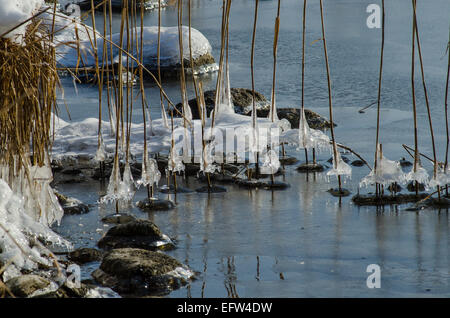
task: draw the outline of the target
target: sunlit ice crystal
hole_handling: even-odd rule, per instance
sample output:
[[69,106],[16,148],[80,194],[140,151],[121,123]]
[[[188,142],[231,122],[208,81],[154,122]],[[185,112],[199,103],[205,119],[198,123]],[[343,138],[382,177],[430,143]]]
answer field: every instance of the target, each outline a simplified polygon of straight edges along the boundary
[[201,171],[206,174],[207,173],[213,173],[216,171],[220,171],[220,167],[214,163],[214,157],[213,153],[214,147],[215,146],[214,142],[208,142],[203,149],[202,155],[200,159],[200,171]]
[[107,192],[105,196],[101,198],[100,202],[103,203],[114,202],[112,201],[118,200],[119,196],[119,188],[121,180],[120,171],[118,165],[118,160],[115,160],[113,166],[112,172],[110,178],[107,189]]
[[136,190],[136,185],[133,178],[130,165],[128,161],[125,165],[122,181],[120,184],[119,191],[120,198],[124,201],[128,201],[132,200]]
[[425,187],[425,189],[429,189],[429,184],[430,182],[428,172],[419,164],[421,163],[417,163],[416,169],[414,169],[414,165],[411,171],[406,175],[406,182],[416,181],[420,184],[423,184]]
[[141,178],[137,183],[138,186],[142,185],[146,186],[149,185],[151,186],[155,184],[157,185],[159,181],[161,178],[161,174],[158,168],[158,165],[156,160],[152,158],[148,158],[148,154],[144,152],[143,157],[144,157],[142,167],[142,173]]
[[95,160],[99,162],[103,162],[105,161],[107,156],[106,149],[104,142],[102,137],[100,135],[100,141],[99,146],[98,148],[95,156],[94,159]]
[[185,170],[185,166],[183,162],[183,157],[180,155],[175,147],[172,147],[172,148],[169,154],[167,170],[174,173],[178,172],[182,172]]
[[450,183],[450,168],[445,169],[444,165],[440,164],[436,167],[436,175],[432,177],[430,181],[429,182],[429,186],[430,188],[439,187],[445,186]]
[[379,184],[387,186],[393,183],[404,184],[406,181],[406,176],[401,167],[399,161],[393,161],[381,156],[377,161],[377,167],[373,169],[370,173],[361,180],[360,185],[361,187],[370,185]]
[[337,151],[333,151],[333,167],[327,172],[327,176],[333,176],[333,175],[337,176],[341,176],[345,178],[351,178],[352,172],[352,170],[350,166],[342,160],[340,153]]
[[262,174],[274,174],[278,171],[280,167],[280,163],[278,153],[272,149],[263,154],[263,162],[260,169]]

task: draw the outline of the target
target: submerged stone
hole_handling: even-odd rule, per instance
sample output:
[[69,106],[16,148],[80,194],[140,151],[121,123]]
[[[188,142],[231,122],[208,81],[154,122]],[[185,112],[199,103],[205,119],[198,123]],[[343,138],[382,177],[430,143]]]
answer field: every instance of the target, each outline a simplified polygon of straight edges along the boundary
[[222,193],[227,192],[226,188],[218,186],[213,185],[211,186],[206,186],[196,189],[196,192],[201,193]]
[[247,179],[237,179],[236,184],[237,184],[241,187],[247,188],[249,189],[262,188],[268,190],[284,190],[290,187],[291,186],[287,183],[279,181],[264,180],[256,179],[249,180]]
[[105,255],[99,269],[95,270],[92,275],[96,281],[104,286],[109,287],[123,295],[158,295],[165,294],[186,284],[195,275],[187,267],[174,258],[164,254],[135,248],[125,248],[121,249],[115,249]]
[[124,224],[136,220],[136,217],[130,214],[121,213],[118,213],[114,214],[108,215],[102,218],[102,222],[106,223],[119,224]]
[[49,287],[51,283],[51,281],[38,275],[30,274],[28,275],[23,275],[15,277],[9,280],[5,283],[11,292],[15,297],[31,297],[41,291],[45,291],[45,289]]
[[135,205],[142,210],[147,211],[166,211],[175,208],[175,204],[172,201],[168,200],[164,200],[156,198],[149,198],[151,199],[146,198],[145,200],[139,201]]
[[411,162],[407,160],[403,157],[399,162],[401,167],[407,167],[412,166],[412,163]]
[[312,163],[304,163],[298,166],[296,169],[299,172],[320,172],[324,171],[324,166],[320,164],[316,163],[315,164],[311,162]]
[[169,237],[161,232],[159,228],[151,221],[139,219],[138,220],[132,221],[125,224],[120,224],[109,229],[107,233],[102,237],[98,243],[98,247],[105,249],[125,248],[127,247],[140,248],[150,250],[166,250],[175,248],[175,245]]
[[175,187],[173,184],[170,184],[170,185],[168,188],[167,185],[162,186],[159,190],[162,193],[168,194],[183,193],[191,193],[194,191],[180,186]]
[[294,157],[285,156],[281,156],[279,159],[280,164],[283,165],[293,165],[297,163],[298,161],[298,159]]
[[[410,192],[416,192],[416,182],[414,181],[412,181],[407,184],[407,190]],[[421,183],[419,183],[418,191],[421,192],[425,191],[425,185]]]
[[361,160],[357,159],[359,160],[355,160],[351,162],[351,164],[352,166],[361,167],[365,165],[365,163]]
[[420,194],[417,196],[414,194],[406,194],[388,195],[376,196],[372,194],[364,195],[358,194],[353,197],[352,200],[356,205],[363,206],[376,206],[396,204],[402,204],[412,202],[416,202],[421,200],[425,198],[428,194]]
[[333,188],[326,191],[328,192],[332,195],[336,197],[346,197],[350,195],[351,193],[350,191],[344,188],[338,189],[340,188]]
[[90,262],[97,261],[101,260],[102,256],[102,252],[94,248],[81,248],[76,250],[69,253],[68,255],[68,259],[79,264],[84,264]]

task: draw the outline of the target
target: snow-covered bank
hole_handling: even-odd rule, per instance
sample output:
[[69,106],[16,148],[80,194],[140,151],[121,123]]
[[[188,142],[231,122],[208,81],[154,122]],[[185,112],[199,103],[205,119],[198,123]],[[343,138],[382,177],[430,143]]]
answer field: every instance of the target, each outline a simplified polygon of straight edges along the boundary
[[[0,0],[0,35],[2,35],[18,25],[23,22],[30,18],[35,14],[36,14],[40,7],[44,4],[44,0]],[[31,22],[27,22],[4,36],[8,38],[17,43],[21,43],[27,27]]]

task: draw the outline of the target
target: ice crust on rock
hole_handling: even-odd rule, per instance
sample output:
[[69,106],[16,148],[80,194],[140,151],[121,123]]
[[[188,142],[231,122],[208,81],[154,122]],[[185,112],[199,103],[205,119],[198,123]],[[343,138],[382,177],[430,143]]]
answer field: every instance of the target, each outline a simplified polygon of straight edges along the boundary
[[[24,207],[23,200],[15,194],[4,180],[0,179],[0,223],[9,233],[5,233],[4,229],[0,228],[0,262],[5,263],[12,259],[13,262],[4,274],[9,278],[20,275],[20,270],[32,270],[37,268],[39,263],[48,266],[52,266],[52,262],[49,258],[50,250],[54,252],[67,252],[73,250],[72,244],[55,233],[47,226],[35,220]],[[37,242],[43,242],[39,245]]]

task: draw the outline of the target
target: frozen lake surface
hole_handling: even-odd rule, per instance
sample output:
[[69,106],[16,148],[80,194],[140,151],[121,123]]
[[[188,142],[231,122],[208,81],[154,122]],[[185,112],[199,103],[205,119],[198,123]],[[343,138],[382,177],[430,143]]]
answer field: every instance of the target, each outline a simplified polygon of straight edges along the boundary
[[[448,210],[426,209],[416,212],[405,211],[406,206],[356,207],[350,197],[339,199],[330,195],[327,190],[338,185],[334,177],[328,182],[325,173],[299,174],[293,166],[286,166],[286,174],[275,179],[288,182],[292,187],[284,191],[246,190],[234,185],[226,185],[228,193],[208,195],[195,193],[172,195],[178,206],[169,212],[144,213],[132,206],[121,211],[152,220],[167,234],[176,239],[177,249],[167,252],[199,273],[198,279],[187,286],[171,293],[169,297],[425,297],[450,297],[450,220]],[[372,107],[362,114],[357,110],[376,101],[381,30],[366,28],[366,7],[374,1],[325,1],[327,37],[333,86],[335,132],[337,141],[350,147],[372,164],[375,147],[376,109]],[[408,156],[401,144],[413,146],[412,105],[410,90],[411,1],[406,0],[387,2],[385,57],[382,94],[381,135],[384,155],[393,161]],[[445,144],[444,94],[447,59],[445,52],[448,35],[450,4],[447,0],[437,0],[432,2],[420,1],[418,5],[419,28],[439,160],[444,160]],[[277,107],[299,107],[301,95],[301,0],[283,0],[282,4],[277,76]],[[98,206],[96,202],[106,191],[106,185],[92,182],[82,185],[72,184],[58,185],[58,191],[96,206],[88,214],[64,216],[61,226],[53,228],[78,247],[93,246],[108,228],[100,221],[102,217],[113,212],[113,205]],[[314,40],[321,38],[319,7],[315,1],[308,8],[306,59],[305,106],[328,117],[328,98],[322,43]],[[232,3],[230,26],[230,79],[232,87],[251,87],[250,59],[253,1],[241,0]],[[256,39],[255,72],[257,90],[269,98],[272,84],[272,44],[277,1],[261,1]],[[192,26],[204,34],[211,43],[215,58],[219,55],[221,1],[193,0]],[[63,79],[66,100],[73,122],[98,114],[98,88],[79,84],[77,95],[70,79]],[[419,72],[416,85],[419,119],[420,151],[431,156],[432,148]],[[381,268],[381,289],[368,289],[366,267],[377,263]],[[147,83],[146,92],[155,119],[160,117],[159,94],[152,83]],[[353,194],[357,193],[359,180],[370,172],[367,167],[353,167],[353,177],[345,185]],[[169,7],[162,11],[163,26],[176,26],[177,10]],[[162,84],[174,102],[180,101],[179,82],[167,81]],[[145,26],[157,25],[157,12],[148,12],[145,17]],[[194,190],[202,185],[191,176],[181,184]],[[205,90],[215,87],[215,74],[203,78]],[[98,263],[83,267],[83,276],[87,279]],[[331,154],[327,152],[318,154],[318,160],[325,165]],[[133,202],[146,198],[146,192],[142,189],[137,192]],[[288,148],[288,153],[304,161],[304,154]],[[138,124],[141,120],[141,112],[136,110],[133,120]],[[429,162],[422,161],[429,172],[433,169]],[[62,105],[61,118],[69,120]],[[351,160],[358,159],[350,154],[342,154]],[[118,28],[121,20],[118,14],[115,18]]]

